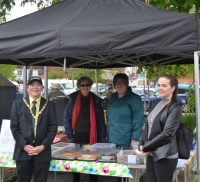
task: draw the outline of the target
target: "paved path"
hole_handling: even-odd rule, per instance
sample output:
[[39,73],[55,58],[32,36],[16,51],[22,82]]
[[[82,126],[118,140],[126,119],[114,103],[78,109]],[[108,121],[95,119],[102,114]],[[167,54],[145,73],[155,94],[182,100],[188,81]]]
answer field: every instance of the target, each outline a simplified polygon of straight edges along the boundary
[[[49,172],[48,181],[49,182],[73,182],[73,174],[68,172],[56,172],[58,173],[53,172]],[[9,168],[11,169],[6,169],[4,178],[4,182],[17,182],[15,169],[13,169]],[[102,176],[98,176],[98,182],[118,182],[118,179],[120,178],[114,177]],[[89,175],[85,174],[81,174],[81,178],[80,182],[89,182]],[[95,180],[94,182],[96,182]]]
[[[62,172],[64,173],[60,172],[59,172],[55,174],[56,173],[52,172],[49,173],[48,182],[73,182],[73,175],[72,173]],[[98,176],[98,182],[118,182],[118,179],[120,178],[114,177],[102,176]],[[81,178],[80,182],[89,182],[89,175],[85,174],[81,174]]]
[[[59,172],[55,173],[53,172],[49,172],[48,182],[73,182],[73,174],[71,173],[63,172]],[[16,174],[14,169],[7,169],[5,173],[5,175],[4,182],[17,182],[16,178]],[[98,176],[98,182],[119,182],[118,179],[120,178],[114,177],[102,176]],[[81,181],[79,182],[89,182],[89,175],[85,174],[81,174]],[[192,174],[190,181],[187,182],[199,182],[197,178],[197,175]],[[178,177],[178,182],[184,182],[184,180],[183,173],[180,173]],[[145,179],[142,177],[140,180],[140,182],[145,182]],[[130,179],[130,182],[134,181]]]

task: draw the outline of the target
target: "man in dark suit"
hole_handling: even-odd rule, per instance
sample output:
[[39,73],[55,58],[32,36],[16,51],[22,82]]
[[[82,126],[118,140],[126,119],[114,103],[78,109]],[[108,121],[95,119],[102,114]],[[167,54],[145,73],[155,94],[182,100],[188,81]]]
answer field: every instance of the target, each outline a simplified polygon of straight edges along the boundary
[[27,87],[28,97],[21,100],[16,100],[13,104],[11,114],[11,130],[14,138],[16,142],[15,147],[13,159],[16,160],[17,178],[17,182],[30,182],[33,175],[34,178],[34,182],[46,182],[47,180],[48,172],[50,164],[51,156],[51,144],[56,134],[57,128],[57,124],[54,106],[51,102],[40,96],[43,89],[42,81],[40,77],[34,76],[29,81]]

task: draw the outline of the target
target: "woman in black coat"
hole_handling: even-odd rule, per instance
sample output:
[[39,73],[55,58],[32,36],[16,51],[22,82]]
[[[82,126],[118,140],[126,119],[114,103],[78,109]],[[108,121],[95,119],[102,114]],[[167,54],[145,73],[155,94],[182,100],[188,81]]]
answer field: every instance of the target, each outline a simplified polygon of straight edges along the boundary
[[168,75],[164,75],[166,76],[161,76],[158,80],[158,92],[161,100],[148,115],[147,120],[140,145],[140,150],[142,155],[147,155],[146,172],[146,178],[147,182],[172,182],[173,178],[173,174],[176,168],[177,163],[178,159],[178,155],[176,137],[176,132],[179,127],[181,119],[181,107],[177,103],[177,91],[178,83],[177,79]]
[[[69,140],[82,145],[83,144],[93,144],[97,142],[101,142],[105,141],[106,137],[106,127],[104,118],[104,114],[102,104],[103,100],[99,97],[90,91],[93,83],[91,79],[87,77],[82,77],[78,80],[77,85],[79,89],[77,92],[75,92],[70,95],[70,99],[67,105],[64,115],[64,122],[65,132]],[[75,182],[79,182],[80,180],[80,174],[78,173],[74,173],[74,176],[73,181]],[[90,175],[90,182],[97,182],[98,179],[96,175]]]

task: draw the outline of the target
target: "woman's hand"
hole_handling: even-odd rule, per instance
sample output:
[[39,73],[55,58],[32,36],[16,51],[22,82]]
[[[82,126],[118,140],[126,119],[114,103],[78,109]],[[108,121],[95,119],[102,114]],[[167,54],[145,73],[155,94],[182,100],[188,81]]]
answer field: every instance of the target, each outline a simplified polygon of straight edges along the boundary
[[131,144],[130,144],[133,148],[134,145],[138,145],[139,142],[135,140],[131,140]]
[[145,156],[149,155],[149,152],[145,152],[143,151],[143,147],[142,144],[139,148],[140,155]]

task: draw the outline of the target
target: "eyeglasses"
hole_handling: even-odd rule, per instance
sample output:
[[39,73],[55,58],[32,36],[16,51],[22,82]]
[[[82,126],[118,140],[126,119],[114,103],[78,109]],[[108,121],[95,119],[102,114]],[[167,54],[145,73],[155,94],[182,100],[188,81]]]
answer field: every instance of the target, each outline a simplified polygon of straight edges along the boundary
[[118,81],[114,84],[117,85],[124,85],[125,83],[121,81]]
[[80,84],[81,87],[90,87],[90,84]]

